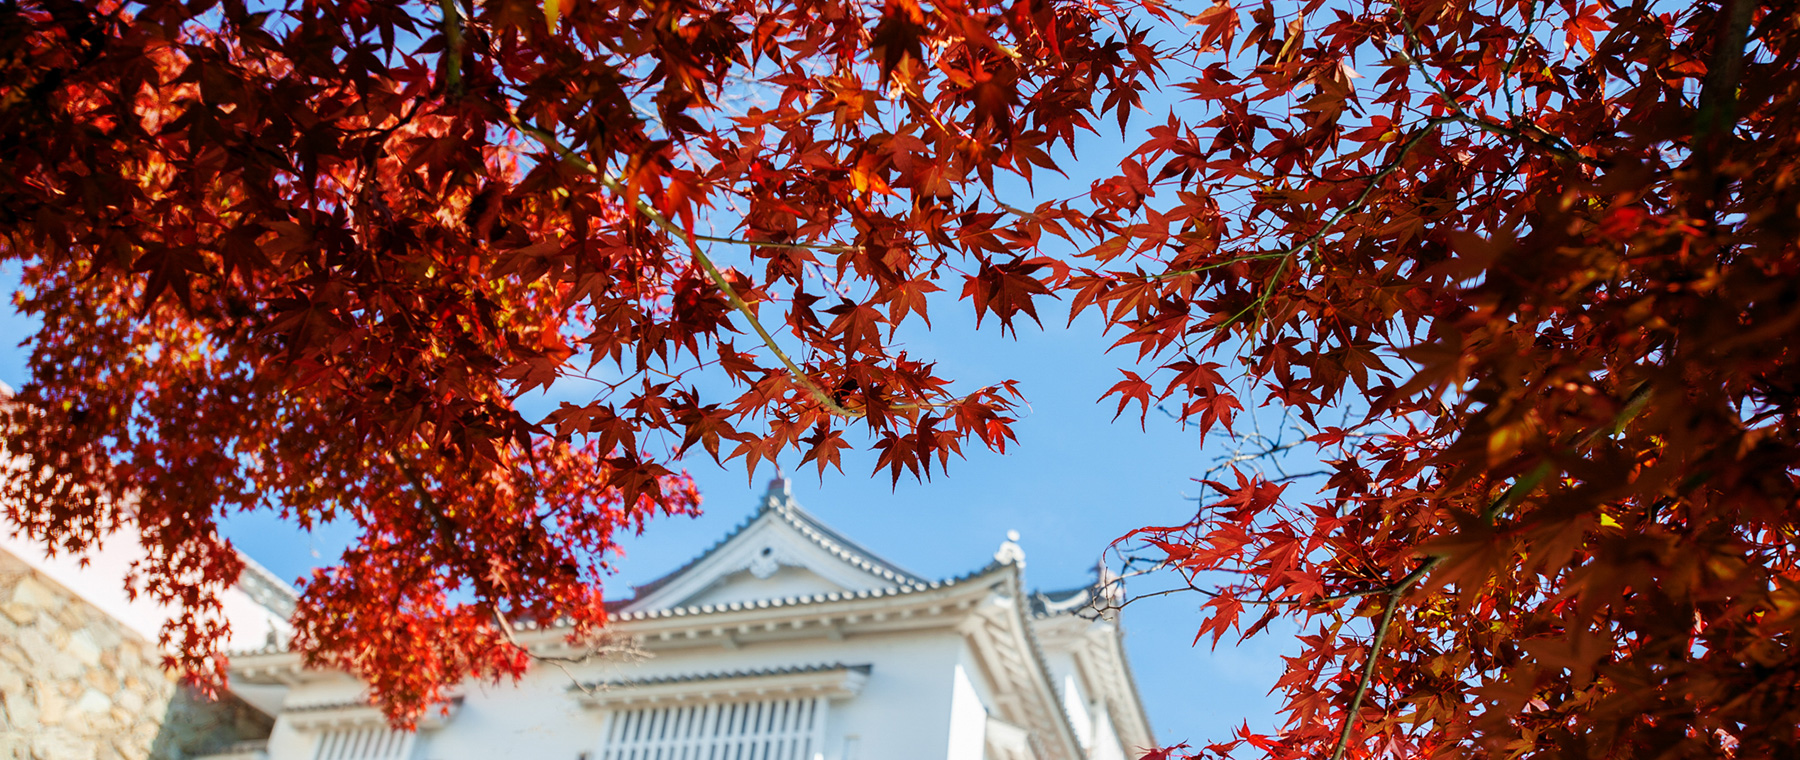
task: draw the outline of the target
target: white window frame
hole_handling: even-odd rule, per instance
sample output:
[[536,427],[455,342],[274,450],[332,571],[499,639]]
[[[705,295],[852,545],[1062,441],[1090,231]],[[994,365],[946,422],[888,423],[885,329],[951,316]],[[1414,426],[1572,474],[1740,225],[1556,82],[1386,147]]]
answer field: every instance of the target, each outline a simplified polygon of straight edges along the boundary
[[412,731],[397,731],[382,725],[353,725],[319,730],[311,760],[410,760],[417,743],[417,733]]
[[608,711],[599,760],[822,760],[831,700],[822,696],[748,701],[672,704]]

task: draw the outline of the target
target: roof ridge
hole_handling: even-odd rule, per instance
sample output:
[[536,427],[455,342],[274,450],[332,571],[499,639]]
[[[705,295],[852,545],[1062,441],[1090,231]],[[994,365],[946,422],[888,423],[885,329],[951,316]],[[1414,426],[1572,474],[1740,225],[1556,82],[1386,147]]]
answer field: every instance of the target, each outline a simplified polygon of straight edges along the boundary
[[993,562],[978,570],[948,579],[924,582],[910,586],[877,588],[859,591],[838,591],[791,596],[780,598],[685,606],[625,612],[613,616],[613,620],[620,622],[638,620],[711,614],[756,609],[763,609],[881,597],[908,595],[957,585],[992,572],[1006,563]]
[[[951,578],[908,587],[887,587],[858,591],[839,591],[801,595],[770,599],[652,609],[616,613],[610,616],[610,623],[706,615],[757,609],[767,609],[896,596],[905,596],[956,586],[984,576],[1008,564],[992,561],[983,568]],[[516,631],[554,630],[567,628],[574,624],[570,619],[558,617],[547,624],[528,620],[512,621]],[[262,647],[227,652],[232,657],[287,653],[291,651],[282,645],[270,644]]]
[[1077,757],[1081,757],[1078,735],[1075,730],[1072,718],[1061,703],[1062,692],[1044,654],[1032,621],[1035,616],[1033,610],[1035,593],[1028,593],[1023,587],[1022,573],[1016,573],[1013,577],[1013,593],[1027,596],[1027,605],[1014,605],[1013,612],[1018,622],[1029,653],[1043,679],[1039,684],[1048,688],[1053,700],[1051,707],[1052,720],[1057,722],[1077,744]]
[[235,585],[255,602],[279,614],[285,619],[291,619],[297,607],[298,593],[292,585],[242,551],[234,548],[237,558],[244,564]]
[[646,583],[632,586],[633,596],[630,600],[618,600],[617,604],[623,605],[642,600],[710,557],[766,515],[772,513],[792,526],[803,536],[836,557],[864,571],[902,587],[931,585],[932,581],[905,569],[831,528],[816,516],[801,507],[793,495],[786,477],[778,477],[772,480],[754,512],[706,549],[675,569]]
[[903,585],[919,585],[929,583],[928,579],[908,571],[831,528],[817,517],[803,508],[790,495],[783,505],[775,508],[780,515],[801,531],[803,535],[842,559],[850,560],[860,568]]

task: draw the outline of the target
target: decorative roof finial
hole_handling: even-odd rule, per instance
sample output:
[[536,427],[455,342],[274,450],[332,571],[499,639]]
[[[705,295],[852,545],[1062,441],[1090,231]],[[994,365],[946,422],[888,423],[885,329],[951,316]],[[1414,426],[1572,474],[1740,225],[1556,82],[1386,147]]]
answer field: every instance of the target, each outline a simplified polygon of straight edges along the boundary
[[1097,580],[1095,584],[1099,597],[1108,603],[1115,606],[1120,604],[1124,601],[1125,595],[1124,580],[1122,576],[1112,570],[1103,557],[1097,565]]
[[778,509],[787,507],[792,501],[791,485],[788,479],[778,471],[777,476],[769,481],[763,504],[765,509]]
[[1008,530],[1007,539],[1000,546],[994,555],[995,562],[1002,564],[1012,564],[1017,566],[1022,570],[1025,564],[1025,553],[1017,542],[1020,536],[1017,530]]

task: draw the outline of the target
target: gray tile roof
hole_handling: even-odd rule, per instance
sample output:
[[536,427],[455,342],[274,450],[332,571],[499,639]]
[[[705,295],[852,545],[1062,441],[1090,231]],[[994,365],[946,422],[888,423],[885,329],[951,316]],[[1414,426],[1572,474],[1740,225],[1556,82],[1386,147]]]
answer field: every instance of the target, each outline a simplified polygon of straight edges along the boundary
[[912,573],[885,559],[832,529],[803,509],[792,496],[785,479],[777,478],[771,482],[756,512],[725,535],[706,550],[674,570],[645,584],[634,586],[634,598],[609,602],[609,608],[623,607],[646,597],[713,555],[734,538],[766,515],[771,514],[787,522],[803,535],[835,556],[867,572],[890,581],[901,587],[914,586],[923,587],[932,585],[931,581]]
[[1075,614],[1088,607],[1096,595],[1097,587],[1092,585],[1075,588],[1051,591],[1033,591],[1028,596],[1031,614],[1035,618],[1040,618],[1063,614]]
[[[367,708],[375,707],[371,702],[365,699],[350,700],[302,705],[282,706],[281,713],[310,713],[344,709]],[[446,701],[432,706],[437,707],[443,706],[454,707],[461,706],[465,698],[461,695],[451,697]]]
[[848,665],[840,662],[827,664],[699,673],[632,679],[620,679],[591,682],[569,686],[570,691],[587,691],[599,688],[609,689],[698,682],[817,673],[840,672],[857,672],[866,675],[872,671],[872,664]]
[[[941,581],[921,582],[917,585],[804,595],[781,598],[645,610],[612,614],[612,619],[618,622],[703,615],[746,610],[777,608],[851,600],[903,596],[953,586],[989,573],[1002,565],[991,563],[978,570]],[[526,622],[517,624],[519,628],[528,630],[538,626]]]

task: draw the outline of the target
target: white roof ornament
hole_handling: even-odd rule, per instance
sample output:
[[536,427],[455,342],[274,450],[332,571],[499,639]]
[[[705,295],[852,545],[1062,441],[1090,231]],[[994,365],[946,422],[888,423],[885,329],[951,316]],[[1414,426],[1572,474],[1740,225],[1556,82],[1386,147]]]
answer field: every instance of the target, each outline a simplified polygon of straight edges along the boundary
[[783,564],[798,566],[804,566],[804,563],[788,556],[787,551],[777,551],[776,547],[772,545],[763,548],[755,554],[746,567],[755,577],[766,580],[774,575]]
[[793,500],[790,481],[783,475],[778,475],[770,480],[763,500],[763,509],[786,509],[792,505]]
[[[716,603],[727,593],[713,585],[742,570],[763,581],[775,578],[783,566],[807,571],[787,580],[810,586],[778,589],[780,596],[893,587],[903,590],[935,588],[934,582],[901,569],[828,527],[805,510],[792,493],[789,481],[779,473],[756,502],[755,514],[706,551],[665,576],[636,587],[636,597],[622,606],[628,613],[687,606],[695,599]],[[771,592],[766,588],[753,593]],[[806,580],[808,574],[819,578]]]
[[1025,553],[1017,542],[1020,536],[1017,530],[1008,530],[1007,535],[1007,540],[1002,543],[994,555],[995,562],[1002,564],[1012,564],[1017,566],[1022,570],[1025,565]]
[[1100,599],[1110,606],[1115,609],[1123,604],[1125,597],[1125,585],[1123,577],[1111,570],[1103,557],[1098,564],[1096,588]]

